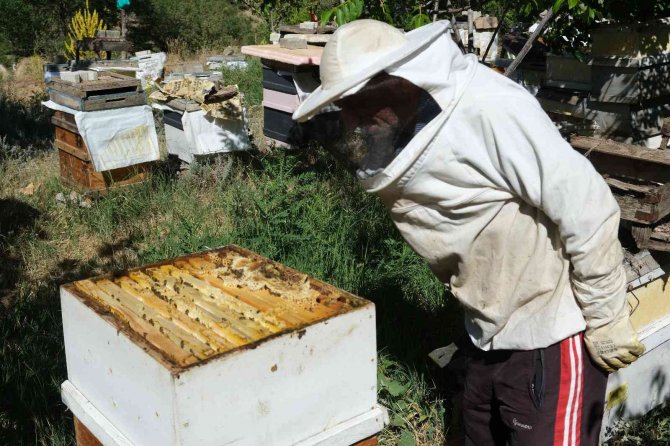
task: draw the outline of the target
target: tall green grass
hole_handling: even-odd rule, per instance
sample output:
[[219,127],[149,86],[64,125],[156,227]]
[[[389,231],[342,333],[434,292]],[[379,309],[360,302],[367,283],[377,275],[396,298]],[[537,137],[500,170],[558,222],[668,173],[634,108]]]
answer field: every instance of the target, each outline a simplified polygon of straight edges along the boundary
[[[111,192],[97,199],[89,210],[70,203],[61,206],[53,199],[57,192],[70,193],[52,177],[43,183],[41,190],[32,197],[12,197],[35,210],[34,222],[6,243],[3,249],[17,261],[12,287],[17,290],[16,304],[0,316],[3,362],[0,368],[0,444],[32,444],[69,431],[70,420],[58,398],[58,385],[66,378],[58,302],[58,285],[68,281],[233,243],[243,246],[376,302],[379,316],[379,345],[386,350],[385,362],[407,370],[407,374],[392,373],[388,379],[410,389],[421,383],[421,395],[433,394],[429,400],[417,402],[440,424],[441,411],[430,412],[435,394],[423,357],[432,346],[426,342],[444,329],[428,326],[429,313],[443,307],[443,288],[428,271],[424,263],[403,244],[378,200],[364,193],[348,173],[338,169],[328,154],[316,150],[254,157],[249,155],[231,156],[232,168],[226,163],[196,165],[178,177],[166,171],[156,173],[149,182]],[[429,422],[424,418],[415,420],[417,430]],[[45,271],[36,280],[27,278],[36,275],[31,270]],[[398,433],[410,427],[394,426]],[[402,400],[406,395],[387,395]]]

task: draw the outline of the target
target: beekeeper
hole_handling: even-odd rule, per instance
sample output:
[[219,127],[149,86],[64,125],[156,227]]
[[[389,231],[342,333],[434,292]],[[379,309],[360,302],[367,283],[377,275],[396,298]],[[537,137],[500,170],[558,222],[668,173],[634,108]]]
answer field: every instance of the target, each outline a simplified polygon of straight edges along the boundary
[[349,138],[341,150],[366,190],[380,196],[404,239],[425,259],[436,276],[443,281],[465,309],[465,326],[475,349],[468,361],[463,402],[466,443],[478,446],[503,444],[528,445],[596,445],[601,424],[607,373],[628,365],[644,352],[629,321],[622,250],[617,237],[620,211],[608,188],[586,158],[574,151],[563,139],[535,99],[520,86],[479,63],[473,55],[464,56],[451,39],[448,22],[437,22],[407,33],[375,20],[360,20],[340,27],[325,47],[320,63],[321,86],[302,102],[292,118],[304,122],[331,104],[338,106]]

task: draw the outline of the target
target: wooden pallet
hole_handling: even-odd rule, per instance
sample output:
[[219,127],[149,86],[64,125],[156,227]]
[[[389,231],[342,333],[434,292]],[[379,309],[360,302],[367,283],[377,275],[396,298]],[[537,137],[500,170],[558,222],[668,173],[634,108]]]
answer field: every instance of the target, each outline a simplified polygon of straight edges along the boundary
[[140,80],[111,72],[100,73],[98,80],[86,81],[76,84],[56,78],[51,79],[48,85],[50,99],[59,104],[79,111],[93,111],[142,105],[146,104],[146,97],[141,88]]
[[59,111],[57,111],[51,119],[55,127],[55,144],[58,150],[60,170],[60,178],[63,183],[77,188],[85,192],[96,192],[105,191],[111,188],[121,187],[145,181],[148,177],[151,167],[151,163],[146,163],[100,172],[95,171],[89,152],[77,128],[73,115]]

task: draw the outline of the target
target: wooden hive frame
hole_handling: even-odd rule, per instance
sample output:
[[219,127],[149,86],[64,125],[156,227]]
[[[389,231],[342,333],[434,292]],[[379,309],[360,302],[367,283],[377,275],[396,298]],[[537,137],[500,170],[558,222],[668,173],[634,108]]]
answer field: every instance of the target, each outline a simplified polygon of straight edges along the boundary
[[242,348],[248,348],[285,333],[299,331],[304,327],[365,305],[367,301],[239,247],[232,245],[220,249],[186,256],[116,274],[81,280],[63,287],[126,334],[155,358],[172,370],[182,370]]

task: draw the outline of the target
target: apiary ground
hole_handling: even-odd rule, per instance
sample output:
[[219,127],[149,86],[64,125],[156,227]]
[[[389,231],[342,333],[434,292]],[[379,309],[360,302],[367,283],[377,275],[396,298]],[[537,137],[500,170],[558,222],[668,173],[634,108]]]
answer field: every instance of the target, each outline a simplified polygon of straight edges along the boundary
[[100,314],[111,317],[112,322],[135,338],[139,336],[147,345],[174,366],[184,368],[229,351],[256,343],[277,334],[295,330],[363,305],[366,301],[238,247],[230,246],[219,250],[179,258],[165,263],[134,269],[122,274],[82,280],[66,285],[67,289]]

